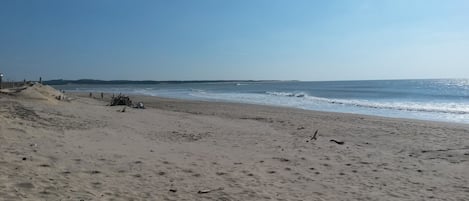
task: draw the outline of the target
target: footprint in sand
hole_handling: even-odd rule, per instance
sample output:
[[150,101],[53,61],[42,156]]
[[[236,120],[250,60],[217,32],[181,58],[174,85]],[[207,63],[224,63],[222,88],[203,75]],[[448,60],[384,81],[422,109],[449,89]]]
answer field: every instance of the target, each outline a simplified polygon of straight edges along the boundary
[[17,187],[25,189],[31,189],[36,187],[31,183],[27,182],[23,182],[25,183],[20,183],[16,184]]
[[183,169],[182,171],[186,173],[193,173],[193,170],[189,169]]
[[252,177],[253,175],[254,177],[254,174],[249,172],[250,171],[244,170],[240,171],[248,176]]
[[290,160],[286,158],[278,157],[274,157],[271,159],[277,160],[281,162],[289,162]]
[[100,174],[101,172],[97,170],[93,170],[91,171],[87,171],[87,173],[92,174]]
[[7,128],[8,130],[13,131],[19,132],[25,134],[26,134],[26,131],[22,129],[18,128]]

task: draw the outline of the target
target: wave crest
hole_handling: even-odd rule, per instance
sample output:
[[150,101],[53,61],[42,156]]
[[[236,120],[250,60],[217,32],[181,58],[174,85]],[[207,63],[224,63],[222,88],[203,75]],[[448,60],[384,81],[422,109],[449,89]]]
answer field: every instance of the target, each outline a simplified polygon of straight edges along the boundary
[[381,109],[398,110],[405,111],[428,112],[444,113],[459,114],[469,114],[469,105],[465,104],[451,103],[431,103],[409,102],[373,102],[366,100],[362,100],[354,99],[356,100],[335,99],[311,96],[303,92],[294,93],[288,92],[271,92],[267,91],[266,94],[275,96],[279,96],[295,98],[301,98],[313,101],[324,102],[331,104],[344,105],[366,108],[377,109]]

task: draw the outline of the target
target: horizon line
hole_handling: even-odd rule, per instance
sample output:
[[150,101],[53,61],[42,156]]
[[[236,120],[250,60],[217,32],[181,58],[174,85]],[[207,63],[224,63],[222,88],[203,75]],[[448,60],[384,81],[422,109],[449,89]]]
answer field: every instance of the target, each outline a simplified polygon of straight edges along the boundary
[[94,82],[335,82],[358,81],[398,81],[403,80],[401,81],[408,80],[460,80],[469,79],[469,78],[402,78],[380,79],[354,79],[346,80],[348,79],[340,80],[297,80],[289,79],[291,80],[269,79],[209,79],[179,80],[152,80],[144,79],[140,80],[126,79],[115,79],[111,80],[103,79],[94,79],[85,78],[81,79],[57,79],[43,80],[43,82],[87,82],[85,81]]

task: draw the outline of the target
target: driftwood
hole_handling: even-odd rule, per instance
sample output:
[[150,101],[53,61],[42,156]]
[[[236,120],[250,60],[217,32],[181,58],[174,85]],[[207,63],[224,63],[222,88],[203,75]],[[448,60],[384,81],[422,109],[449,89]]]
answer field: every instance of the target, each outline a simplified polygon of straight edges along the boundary
[[319,129],[317,129],[312,137],[308,140],[305,141],[308,142],[309,142],[313,140],[317,140],[318,130]]
[[332,142],[334,142],[340,145],[342,145],[346,142],[340,141],[338,141],[334,139],[329,140]]
[[469,147],[466,147],[462,148],[452,148],[446,149],[430,150],[424,150],[420,151],[423,153],[430,152],[440,152],[451,151],[464,150],[468,150],[469,148]]
[[222,187],[219,188],[215,189],[208,189],[200,190],[196,193],[200,194],[204,194],[209,193],[214,191],[223,190],[225,189]]
[[132,106],[132,102],[128,96],[120,95],[116,97],[113,97],[111,100],[110,106],[122,105],[131,106]]
[[316,130],[312,138],[310,139],[313,140],[317,140],[317,138],[318,130]]

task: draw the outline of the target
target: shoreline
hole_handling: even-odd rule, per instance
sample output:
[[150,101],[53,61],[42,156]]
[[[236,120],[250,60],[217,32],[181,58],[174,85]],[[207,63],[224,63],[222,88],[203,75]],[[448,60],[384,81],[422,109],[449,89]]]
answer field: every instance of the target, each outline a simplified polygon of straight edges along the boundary
[[293,82],[262,84],[194,84],[172,85],[111,85],[107,86],[95,85],[85,85],[55,86],[60,89],[66,89],[77,92],[84,91],[107,92],[111,93],[122,92],[126,94],[159,96],[189,100],[221,101],[297,108],[315,111],[319,111],[360,114],[385,117],[414,119],[432,121],[469,124],[469,116],[468,103],[465,99],[466,90],[458,80],[447,80],[441,81],[429,80],[421,81],[412,79],[408,80],[383,81],[385,80],[353,81],[349,83],[331,82],[315,84],[307,82]]
[[[142,102],[146,105],[147,105],[153,108],[162,109],[169,109],[162,106],[154,103],[156,102],[185,104],[206,104],[225,105],[242,106],[259,107],[274,108],[288,110],[295,110],[299,111],[315,113],[327,115],[328,114],[333,115],[337,115],[360,118],[373,118],[393,120],[400,121],[412,121],[424,123],[441,124],[446,124],[456,126],[469,127],[469,123],[456,122],[431,120],[396,117],[392,117],[384,116],[353,113],[339,112],[325,111],[306,109],[299,108],[286,106],[276,105],[237,102],[212,100],[195,100],[163,97],[147,95],[129,94],[122,94],[129,96],[135,102]],[[67,93],[84,98],[88,98],[89,92],[67,92]],[[113,93],[104,93],[104,102],[108,103],[112,94]],[[101,101],[100,97],[94,97],[95,100]],[[146,104],[144,103],[146,102],[151,104]],[[95,93],[98,95],[100,93]]]
[[147,109],[127,109],[122,113],[123,106],[108,107],[104,101],[87,98],[87,93],[77,94],[66,93],[72,98],[61,101],[50,99],[50,94],[59,94],[46,87],[38,86],[13,96],[0,95],[0,164],[0,197],[11,200],[231,200],[463,200],[469,197],[469,171],[466,167],[469,163],[469,126],[457,124],[324,112],[278,107],[233,103],[191,101],[139,96],[130,96],[134,102],[143,101]]

